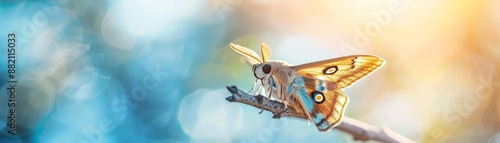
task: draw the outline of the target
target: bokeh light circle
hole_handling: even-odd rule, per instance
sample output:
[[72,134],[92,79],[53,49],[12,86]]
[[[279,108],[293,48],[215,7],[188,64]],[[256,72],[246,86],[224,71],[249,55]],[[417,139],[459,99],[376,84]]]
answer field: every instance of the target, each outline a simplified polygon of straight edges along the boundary
[[220,140],[226,140],[236,133],[241,131],[241,127],[243,126],[243,110],[238,105],[227,102],[224,99],[228,92],[223,89],[218,90],[198,90],[183,98],[180,107],[178,115],[178,119],[183,131],[191,137],[197,139]]

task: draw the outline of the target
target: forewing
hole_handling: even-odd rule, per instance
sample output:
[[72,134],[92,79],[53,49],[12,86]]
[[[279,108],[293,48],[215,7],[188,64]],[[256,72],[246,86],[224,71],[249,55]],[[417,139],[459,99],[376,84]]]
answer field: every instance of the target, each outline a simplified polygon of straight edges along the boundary
[[293,70],[298,74],[304,76],[316,78],[330,81],[336,84],[338,88],[343,89],[348,87],[357,81],[368,75],[384,65],[385,61],[377,56],[367,55],[354,55],[350,56],[342,57],[320,61],[289,67]]

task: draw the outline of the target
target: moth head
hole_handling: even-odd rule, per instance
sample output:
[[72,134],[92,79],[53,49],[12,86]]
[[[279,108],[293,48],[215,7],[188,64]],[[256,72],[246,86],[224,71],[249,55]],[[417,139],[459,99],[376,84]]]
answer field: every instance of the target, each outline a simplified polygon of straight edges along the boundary
[[253,65],[253,66],[252,70],[253,68],[254,76],[258,79],[262,79],[271,73],[272,69],[272,65],[268,63],[264,63],[262,64],[257,64]]

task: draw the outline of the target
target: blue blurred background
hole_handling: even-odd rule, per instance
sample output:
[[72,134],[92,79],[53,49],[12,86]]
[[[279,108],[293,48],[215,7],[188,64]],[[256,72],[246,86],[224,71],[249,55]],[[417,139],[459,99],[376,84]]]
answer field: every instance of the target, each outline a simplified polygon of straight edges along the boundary
[[378,127],[387,127],[417,142],[500,142],[500,107],[498,95],[498,72],[495,66],[499,64],[500,50],[500,0],[472,1],[468,0],[422,1],[403,0],[343,1],[322,0],[318,1],[252,0],[85,0],[3,0],[0,4],[0,46],[7,45],[7,33],[15,33],[17,42],[16,59],[18,87],[16,99],[17,136],[7,134],[6,118],[8,114],[7,105],[7,51],[5,46],[0,51],[0,78],[2,85],[0,100],[0,142],[182,142],[354,142],[351,135],[335,130],[322,134],[313,126],[302,120],[292,119],[273,120],[270,113],[256,114],[261,110],[241,104],[227,102],[224,98],[230,95],[224,86],[236,85],[245,90],[250,89],[254,79],[251,68],[240,55],[231,50],[227,45],[231,42],[257,50],[261,42],[267,42],[273,51],[271,59],[283,60],[295,65],[335,57],[356,54],[375,54],[387,60],[386,66],[345,91],[352,98],[345,115]]

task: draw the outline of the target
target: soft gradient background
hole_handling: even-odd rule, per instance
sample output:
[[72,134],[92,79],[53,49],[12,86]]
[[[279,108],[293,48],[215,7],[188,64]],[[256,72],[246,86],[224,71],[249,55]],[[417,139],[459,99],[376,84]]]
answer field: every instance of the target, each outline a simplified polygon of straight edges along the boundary
[[[0,7],[0,78],[2,86],[0,100],[0,142],[223,142],[354,142],[351,135],[335,130],[322,134],[312,125],[308,126],[305,121],[293,119],[273,120],[270,113],[256,114],[261,110],[241,104],[228,102],[223,99],[231,94],[225,90],[225,85],[237,85],[243,89],[250,89],[254,79],[251,68],[240,55],[232,51],[227,45],[232,42],[257,50],[261,42],[267,42],[273,51],[273,59],[286,61],[292,64],[299,64],[351,54],[375,54],[388,61],[384,67],[345,91],[352,98],[345,115],[379,127],[387,127],[417,142],[500,142],[500,100],[498,96],[500,87],[500,71],[496,69],[500,62],[500,0],[445,0],[441,1],[391,0],[326,0],[312,1],[278,0],[96,0],[2,0]],[[7,35],[10,31],[17,35],[17,99],[17,136],[10,136],[5,125],[8,98],[6,94],[7,66]],[[390,12],[392,5],[396,6],[396,11]]]

